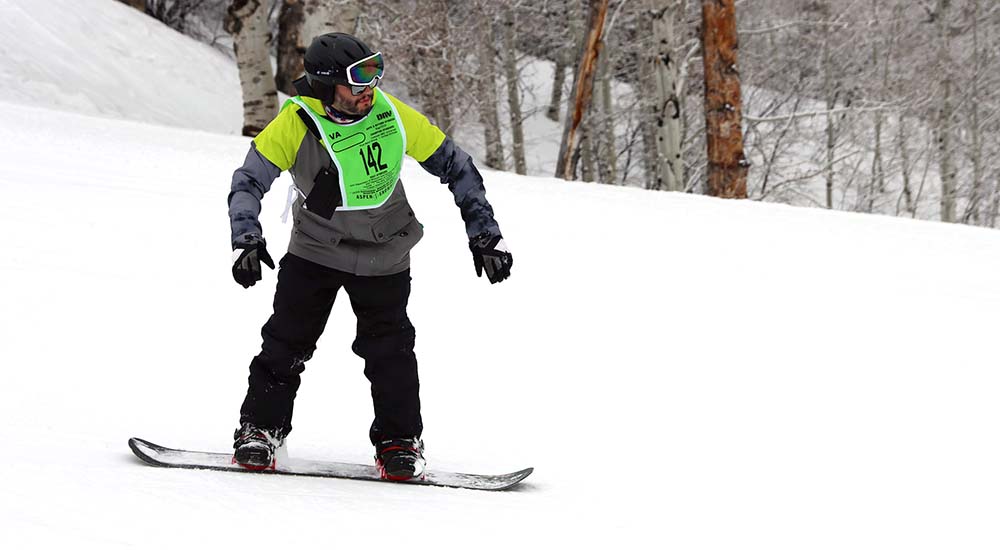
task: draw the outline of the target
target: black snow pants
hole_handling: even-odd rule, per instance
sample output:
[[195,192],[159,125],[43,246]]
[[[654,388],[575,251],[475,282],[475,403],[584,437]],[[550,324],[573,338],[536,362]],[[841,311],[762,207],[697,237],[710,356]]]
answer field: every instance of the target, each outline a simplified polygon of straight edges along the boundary
[[262,329],[262,350],[250,363],[249,387],[241,409],[241,422],[275,430],[285,437],[291,430],[293,404],[305,363],[310,358],[325,327],[338,291],[344,287],[357,318],[357,331],[352,351],[365,360],[365,376],[370,380],[375,416],[369,435],[373,444],[385,439],[420,436],[422,431],[416,358],[414,352],[415,331],[405,311],[411,287],[409,271],[387,276],[363,277],[325,267],[288,253],[281,260],[272,314]]

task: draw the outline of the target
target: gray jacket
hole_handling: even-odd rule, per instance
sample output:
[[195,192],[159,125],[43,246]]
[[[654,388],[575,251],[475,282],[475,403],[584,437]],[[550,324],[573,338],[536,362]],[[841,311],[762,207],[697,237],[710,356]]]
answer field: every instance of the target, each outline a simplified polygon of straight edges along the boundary
[[[388,201],[380,207],[368,210],[338,211],[328,220],[302,208],[302,200],[295,200],[292,211],[294,225],[287,252],[327,267],[363,276],[391,275],[409,269],[409,251],[423,237],[423,230],[406,198],[402,184],[400,180]],[[500,232],[491,207],[485,196],[483,181],[470,156],[446,137],[436,151],[420,165],[448,185],[460,210],[469,238],[485,233],[499,236]],[[282,170],[262,155],[252,143],[243,165],[235,171],[228,199],[233,244],[250,234],[263,235],[259,217],[261,199]],[[306,196],[312,191],[316,174],[323,168],[331,166],[331,159],[320,141],[310,132],[306,132],[299,147],[295,161],[289,170],[298,189]]]

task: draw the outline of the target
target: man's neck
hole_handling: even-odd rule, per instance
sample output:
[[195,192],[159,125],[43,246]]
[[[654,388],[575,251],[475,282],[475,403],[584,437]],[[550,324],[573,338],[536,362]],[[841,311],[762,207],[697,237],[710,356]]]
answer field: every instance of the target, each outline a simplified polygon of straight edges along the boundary
[[337,110],[330,105],[326,105],[324,106],[327,116],[334,122],[340,124],[347,124],[356,122],[365,117],[367,113],[358,115],[346,113]]

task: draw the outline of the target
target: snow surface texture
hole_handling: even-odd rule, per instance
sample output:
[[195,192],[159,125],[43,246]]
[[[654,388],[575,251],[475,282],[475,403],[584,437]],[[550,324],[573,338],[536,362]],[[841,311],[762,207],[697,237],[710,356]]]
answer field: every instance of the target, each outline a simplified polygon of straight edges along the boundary
[[[497,494],[385,484],[157,469],[139,463],[125,445],[130,435],[194,449],[226,451],[236,424],[249,361],[259,347],[259,328],[270,313],[275,274],[247,291],[232,281],[225,200],[232,172],[246,154],[247,138],[74,114],[58,93],[32,107],[6,87],[0,100],[0,243],[0,331],[4,345],[0,413],[6,476],[0,496],[1,548],[222,548],[250,540],[259,547],[302,548],[399,543],[411,548],[765,548],[774,549],[997,548],[1000,544],[1000,448],[996,326],[1000,300],[1000,233],[976,228],[522,177],[484,170],[489,196],[516,260],[511,279],[497,286],[476,278],[458,212],[446,188],[408,159],[402,179],[427,235],[414,252],[411,316],[417,329],[429,468],[490,473],[536,467],[519,491]],[[342,295],[300,389],[289,453],[302,458],[368,462],[371,403],[361,361],[350,352],[355,320]],[[274,256],[284,252],[289,229],[278,222],[288,178],[282,177],[265,200],[262,221]],[[69,2],[2,1],[4,18],[16,7],[57,26],[86,13]],[[205,99],[201,90],[163,89],[160,103],[181,113]],[[106,1],[103,6],[122,34],[147,23]],[[0,59],[3,75],[34,83],[33,74],[8,56]],[[109,37],[79,34],[81,57]],[[152,54],[163,61],[177,55],[174,44]]]

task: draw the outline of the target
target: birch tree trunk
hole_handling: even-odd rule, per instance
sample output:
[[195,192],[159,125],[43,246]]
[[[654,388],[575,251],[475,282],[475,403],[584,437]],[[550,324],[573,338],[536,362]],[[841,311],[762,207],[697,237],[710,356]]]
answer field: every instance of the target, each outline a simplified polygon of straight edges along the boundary
[[969,131],[972,140],[970,153],[970,159],[972,166],[972,178],[969,199],[963,219],[963,223],[979,224],[980,220],[980,205],[982,198],[982,128],[980,124],[980,96],[979,85],[980,75],[979,28],[980,6],[979,0],[972,0],[971,20],[973,39],[971,89],[971,117]]
[[[641,112],[647,115],[639,117],[638,130],[642,145],[642,164],[645,189],[653,190],[657,189],[660,182],[658,175],[656,114],[658,110],[655,94],[649,93],[644,93],[644,89],[655,88],[655,75],[653,59],[640,58],[639,67],[639,77],[641,84],[633,92],[636,96],[635,102],[641,106]],[[653,9],[646,9],[638,23],[640,31],[645,34],[652,34]],[[650,4],[643,4],[648,8]],[[646,52],[639,54],[644,56]]]
[[577,132],[586,110],[590,103],[594,77],[597,62],[601,47],[601,37],[608,8],[609,0],[590,0],[588,32],[578,67],[578,72],[574,83],[575,93],[566,118],[556,171],[556,176],[571,180],[575,171],[573,156],[576,146]]
[[678,90],[678,74],[677,57],[675,49],[675,20],[680,4],[672,0],[669,5],[657,10],[653,6],[653,39],[657,49],[652,59],[654,67],[653,71],[656,83],[657,103],[657,188],[669,191],[684,191],[683,160],[681,156],[681,114]]
[[603,183],[615,184],[617,177],[617,148],[615,124],[616,118],[614,110],[612,90],[612,64],[610,56],[602,56],[600,85],[601,97],[601,121],[600,160],[599,165],[601,170],[600,179]]
[[303,25],[305,17],[304,0],[282,0],[279,16],[277,55],[277,67],[275,81],[278,90],[290,96],[297,96],[292,82],[304,72],[302,59],[307,45],[302,35]]
[[909,154],[909,135],[907,131],[907,125],[905,116],[900,114],[897,125],[897,145],[900,156],[902,184],[902,197],[905,201],[905,211],[911,215],[911,217],[915,217],[915,208],[911,181],[912,165]]
[[[828,28],[824,27],[824,32],[821,57],[823,80],[822,88],[826,97],[826,107],[827,111],[825,133],[826,138],[825,147],[825,157],[823,167],[825,182],[825,202],[828,209],[834,209],[833,194],[835,182],[836,147],[837,143],[836,134],[836,121],[834,112],[840,93],[840,80],[835,78],[832,56],[832,38]],[[824,15],[828,15],[827,11],[823,11]]]
[[[882,195],[886,188],[882,149],[882,132],[884,120],[883,112],[879,109],[874,112],[874,147],[872,165],[867,199],[865,205],[865,212],[874,212],[876,196]],[[893,34],[887,37],[888,42],[885,55],[881,56],[877,41],[872,40],[872,67],[878,69],[881,57],[885,59],[882,73],[881,84],[876,96],[880,102],[884,102],[888,89],[889,67],[892,54]],[[881,0],[873,0],[874,28],[880,28],[878,7]]]
[[938,29],[938,64],[937,69],[941,75],[941,99],[935,126],[941,185],[941,220],[945,222],[955,222],[956,210],[956,178],[951,141],[951,126],[953,118],[953,107],[951,101],[951,89],[952,85],[949,48],[950,40],[947,20],[951,0],[938,0],[936,13]]
[[260,0],[233,0],[228,9],[224,27],[233,37],[243,98],[244,114],[244,124],[242,130],[243,136],[256,136],[277,113],[277,95],[269,57],[269,44],[270,34],[267,21],[267,6]]
[[492,22],[484,18],[481,24],[478,52],[478,61],[480,69],[480,95],[482,99],[479,104],[480,120],[484,128],[484,138],[486,154],[485,162],[486,166],[498,170],[505,170],[504,157],[498,110],[497,77],[495,58],[496,54],[495,39]]
[[306,50],[316,36],[332,32],[354,33],[357,25],[359,10],[355,0],[282,0],[279,18],[276,83],[279,90],[290,96],[296,95],[292,82],[304,74],[303,57]]
[[504,71],[507,89],[509,114],[511,127],[513,160],[516,173],[522,175],[526,174],[526,165],[524,149],[523,116],[521,109],[515,33],[515,22],[513,9],[508,8],[505,15],[503,36],[504,44]]
[[558,122],[560,109],[562,101],[563,87],[564,89],[567,68],[567,64],[560,59],[556,61],[549,105],[546,112],[546,117],[554,121]]
[[[300,0],[303,4],[304,16],[303,26],[300,33],[303,51],[311,43],[312,39],[320,35],[335,32],[340,32],[352,34],[356,32],[360,9],[357,0]],[[368,45],[378,51],[377,44]]]
[[709,195],[725,198],[746,198],[748,164],[744,156],[742,138],[742,108],[740,82],[737,61],[738,46],[734,0],[702,0],[702,42],[705,85],[705,104],[707,155],[708,161],[707,186]]
[[595,178],[595,156],[593,150],[593,133],[594,117],[591,113],[586,113],[580,128],[580,140],[579,144],[581,164],[581,180],[587,182],[592,182]]

